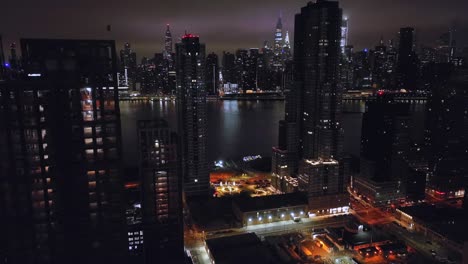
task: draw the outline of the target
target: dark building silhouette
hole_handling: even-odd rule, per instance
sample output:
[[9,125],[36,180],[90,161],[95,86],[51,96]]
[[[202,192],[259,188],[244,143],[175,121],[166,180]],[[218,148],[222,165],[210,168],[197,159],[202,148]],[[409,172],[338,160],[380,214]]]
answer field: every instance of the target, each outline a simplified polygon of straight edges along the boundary
[[11,42],[10,49],[9,66],[10,67],[12,71],[18,71],[20,68],[20,62],[17,53],[16,44],[14,41],[12,44]]
[[425,199],[425,195],[427,178],[427,172],[424,170],[420,170],[412,168],[410,168],[408,173],[407,176],[405,190],[406,188],[406,196],[407,200],[413,201],[415,202],[422,201]]
[[163,53],[157,53],[152,61],[148,60],[144,63],[140,64],[137,69],[137,75],[136,82],[139,83],[139,89],[141,94],[148,95],[155,95],[162,92],[164,85],[164,71],[163,73],[164,66],[164,62]]
[[372,63],[371,61],[373,77],[372,82],[374,88],[379,89],[386,89],[390,88],[388,85],[388,80],[390,76],[387,66],[387,48],[384,43],[383,39],[381,39],[379,45],[376,46],[373,54]]
[[164,48],[166,59],[167,59],[172,61],[173,49],[172,36],[169,25],[168,23],[167,26],[165,36],[165,50]]
[[397,69],[398,79],[398,88],[409,90],[416,90],[418,71],[417,67],[418,61],[417,56],[414,50],[414,29],[409,27],[405,28],[401,28],[399,33],[400,41],[399,39],[398,56],[398,65]]
[[237,83],[235,71],[235,63],[236,59],[234,54],[227,52],[223,52],[222,65],[222,71],[223,79],[224,83]]
[[206,95],[205,72],[205,45],[199,42],[199,37],[191,34],[185,34],[182,38],[180,43],[176,43],[177,98],[178,118],[178,133],[180,138],[182,166],[182,173],[184,180],[184,192],[186,196],[199,195],[207,195],[209,188],[209,178],[208,165],[206,156],[207,138],[207,114]]
[[427,103],[427,119],[426,130],[427,128],[426,141],[429,154],[428,158],[431,175],[429,186],[430,194],[443,199],[453,197],[462,197],[465,186],[463,181],[467,179],[468,171],[468,85],[468,70],[457,70],[449,77],[448,81],[439,81],[432,90],[432,94]]
[[370,89],[372,86],[372,75],[371,58],[374,52],[367,49],[363,50],[355,53],[353,57],[354,67],[353,71],[354,75],[354,85],[356,89]]
[[121,197],[123,186],[121,174],[121,134],[117,84],[117,69],[115,45],[113,41],[22,39],[21,44],[25,77],[21,80],[0,83],[1,138],[0,155],[0,191],[2,240],[0,248],[1,258],[9,263],[101,263],[105,262],[122,263],[126,258],[126,235],[124,209]]
[[354,64],[353,51],[354,47],[351,45],[347,45],[343,47],[342,48],[343,52],[341,58],[340,76],[341,84],[343,85],[343,89],[348,90],[353,90],[354,88],[353,84],[354,80]]
[[[366,111],[363,117],[361,143],[361,148],[360,177],[356,177],[353,184],[354,190],[365,196],[373,203],[383,205],[405,199],[406,193],[406,183],[408,179],[409,169],[407,160],[410,142],[410,121],[409,104],[394,102],[391,96],[381,95],[374,101],[370,101],[366,103]],[[411,190],[414,194],[418,189],[417,188],[422,183],[418,180],[415,184],[414,182],[418,176],[414,174],[412,180]]]
[[216,95],[218,94],[219,84],[219,72],[218,57],[215,53],[211,53],[207,55],[206,60],[206,72],[205,70],[206,78],[205,76],[206,84],[206,89],[208,94],[212,95]]
[[340,84],[339,66],[341,54],[340,41],[341,41],[342,11],[338,3],[334,1],[319,0],[315,3],[309,2],[295,17],[295,28],[293,85],[297,98],[298,127],[300,144],[298,151],[301,159],[299,167],[299,188],[307,192],[309,197],[309,208],[314,213],[331,213],[339,211],[348,206],[349,201],[346,189],[347,182],[345,178],[342,160],[342,140],[343,130],[341,126],[341,104],[342,88]]
[[4,80],[2,79],[6,78],[5,60],[3,46],[2,36],[0,34],[0,80]]
[[246,49],[238,49],[236,52],[235,69],[236,79],[236,83],[238,83],[240,88],[245,94],[246,90],[252,90],[250,79],[249,64],[250,60],[249,55],[249,51]]
[[[163,120],[148,120],[137,122],[138,134],[138,139],[140,150],[139,163],[142,213],[143,233],[144,242],[140,239],[139,244],[144,247],[144,255],[145,263],[183,263],[184,257],[183,232],[182,205],[182,179],[179,174],[179,166],[177,152],[177,135],[170,131],[167,121]],[[138,241],[134,241],[134,246],[138,246]]]
[[257,62],[257,85],[259,89],[266,90],[274,90],[275,86],[275,82],[276,76],[273,70],[272,64],[273,52],[268,45],[268,41],[265,41],[265,45],[262,49],[262,51],[259,55],[259,58]]
[[[259,87],[258,86],[258,69],[260,57],[259,49],[257,48],[250,48],[249,51],[249,55],[246,67],[247,71],[247,81],[248,87],[252,90],[257,91]],[[264,87],[267,88],[269,87]]]
[[409,148],[409,124],[410,120],[409,111],[409,105],[404,103],[399,103],[393,102],[391,98],[386,98],[382,98],[374,102],[371,101],[366,103],[366,111],[363,117],[361,147],[361,176],[379,181],[385,181],[392,180],[398,174],[395,170],[399,160],[406,160],[405,155]]
[[164,56],[165,60],[163,60],[163,66],[160,73],[163,80],[163,87],[162,92],[167,95],[176,95],[176,83],[175,60],[175,54],[173,51],[172,35],[170,31],[169,24],[167,26],[165,37],[165,45]]
[[125,76],[127,86],[134,90],[136,89],[137,66],[137,62],[136,53],[131,48],[131,46],[128,42],[124,44],[124,48],[120,51],[120,66],[119,64],[120,70],[120,76]]
[[297,173],[299,156],[298,155],[299,150],[298,127],[298,91],[294,87],[293,77],[294,73],[294,66],[292,61],[286,62],[285,75],[286,80],[285,91],[286,100],[285,101],[285,118],[279,122],[279,131],[278,146],[272,148],[272,167],[273,185],[279,190],[283,192],[289,192],[297,189],[297,179],[293,178]]

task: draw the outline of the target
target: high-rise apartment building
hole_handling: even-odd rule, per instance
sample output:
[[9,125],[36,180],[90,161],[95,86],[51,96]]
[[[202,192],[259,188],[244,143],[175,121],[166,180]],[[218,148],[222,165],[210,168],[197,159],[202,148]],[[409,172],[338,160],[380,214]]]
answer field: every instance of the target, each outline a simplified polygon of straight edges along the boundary
[[298,176],[299,182],[299,188],[307,192],[309,197],[309,208],[314,213],[331,213],[347,209],[349,201],[346,189],[347,181],[345,177],[342,159],[342,152],[343,130],[341,126],[341,105],[342,87],[340,83],[339,65],[341,53],[340,46],[342,20],[343,22],[342,11],[338,3],[334,1],[319,0],[315,3],[309,2],[295,18],[294,77],[294,85],[292,89],[296,89],[299,129],[300,146],[299,151],[301,159]]
[[183,237],[182,200],[182,180],[179,174],[178,166],[177,145],[177,135],[170,131],[167,121],[163,120],[146,120],[137,122],[139,149],[140,147],[139,165],[140,179],[143,233],[143,240],[133,241],[133,246],[139,246],[144,247],[144,255],[145,263],[183,263],[184,256]]
[[207,147],[207,115],[206,94],[205,71],[205,45],[200,43],[198,36],[190,34],[185,34],[182,38],[180,43],[176,43],[176,52],[177,90],[178,126],[181,148],[180,154],[182,159],[182,172],[184,179],[184,192],[186,196],[199,195],[204,195],[208,194],[209,186],[209,176],[207,159],[206,155]]
[[406,198],[406,184],[409,177],[408,155],[410,144],[410,119],[409,104],[394,102],[391,95],[381,95],[374,101],[366,102],[366,111],[363,116],[361,146],[360,176],[354,178],[353,185],[354,190],[367,198],[369,202],[382,206],[388,205],[391,203],[397,203]]
[[121,135],[117,83],[117,70],[115,45],[113,41],[22,39],[21,44],[25,77],[21,80],[0,83],[1,135],[1,150],[0,177],[2,212],[1,225],[5,243],[1,245],[2,258],[12,263],[82,263],[125,262],[126,251],[125,218],[121,196],[123,188],[121,173]]
[[[428,185],[429,193],[441,199],[459,197],[464,197],[465,188],[464,183],[468,177],[468,91],[467,87],[468,83],[468,70],[456,70],[451,75],[448,81],[442,81],[432,89],[432,93],[428,101],[427,106],[426,142],[429,152],[429,168],[431,175],[430,180]],[[444,67],[449,67],[446,63]]]

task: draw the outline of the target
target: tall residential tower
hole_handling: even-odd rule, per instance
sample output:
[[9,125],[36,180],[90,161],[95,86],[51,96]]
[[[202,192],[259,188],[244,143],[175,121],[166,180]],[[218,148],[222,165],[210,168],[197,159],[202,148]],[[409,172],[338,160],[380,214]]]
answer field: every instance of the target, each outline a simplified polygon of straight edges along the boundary
[[176,59],[178,110],[178,125],[181,148],[182,166],[182,171],[184,179],[184,191],[186,196],[201,195],[207,195],[209,188],[209,176],[206,152],[207,138],[207,114],[206,95],[205,72],[205,45],[200,43],[198,36],[190,34],[185,34],[182,38],[180,43],[176,43]]
[[0,169],[0,205],[1,211],[0,229],[6,243],[1,242],[0,249],[7,263],[126,263],[125,222],[122,199],[123,185],[121,171],[121,138],[120,115],[117,86],[117,65],[114,41],[88,40],[72,40],[22,39],[21,45],[25,75],[22,80],[8,81],[0,84]]
[[183,263],[184,254],[183,239],[182,196],[182,183],[180,175],[177,151],[177,135],[170,131],[167,121],[163,120],[142,120],[137,122],[139,149],[139,167],[141,186],[141,191],[143,230],[143,235],[144,241],[133,241],[133,247],[144,246],[144,255],[145,263]]
[[314,213],[331,213],[346,210],[349,203],[346,189],[347,181],[345,177],[342,151],[343,131],[341,124],[341,105],[342,89],[339,78],[339,65],[341,53],[340,46],[341,42],[342,10],[336,1],[319,0],[315,3],[309,2],[295,18],[294,71],[294,78],[293,87],[296,91],[297,112],[298,114],[300,146],[299,151],[301,159],[298,173],[299,188],[307,192],[309,197],[309,208]]

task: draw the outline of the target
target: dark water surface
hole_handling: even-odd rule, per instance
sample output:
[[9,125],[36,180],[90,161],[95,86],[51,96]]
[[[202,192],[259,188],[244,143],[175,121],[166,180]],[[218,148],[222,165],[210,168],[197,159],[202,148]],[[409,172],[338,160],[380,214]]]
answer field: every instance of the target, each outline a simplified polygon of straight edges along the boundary
[[[265,156],[271,156],[271,147],[277,144],[278,136],[278,121],[284,118],[284,101],[208,101],[208,160],[212,161],[220,159],[234,159],[244,156],[258,154]],[[143,102],[122,101],[120,104],[122,128],[124,161],[126,166],[137,166],[137,151],[136,120],[163,118],[167,120],[173,130],[177,130],[177,123],[175,102],[169,101]],[[363,102],[356,101],[344,104],[343,127],[345,131],[344,144],[345,151],[355,156],[359,156],[361,131],[362,114],[365,108]],[[422,140],[422,133],[424,118],[424,104],[412,104],[413,112],[412,116],[414,125],[411,136],[416,140]]]

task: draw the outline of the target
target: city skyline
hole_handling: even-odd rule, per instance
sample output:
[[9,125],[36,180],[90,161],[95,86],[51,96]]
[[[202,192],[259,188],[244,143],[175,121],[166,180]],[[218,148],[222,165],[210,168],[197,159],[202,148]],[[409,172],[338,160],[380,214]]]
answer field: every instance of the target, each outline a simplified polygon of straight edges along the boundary
[[[21,0],[23,8],[11,8],[6,16],[16,15],[15,23],[0,22],[10,27],[0,33],[0,228],[0,264],[112,263],[119,264],[217,264],[404,263],[468,263],[468,122],[468,20],[463,11],[468,10],[468,0],[435,1],[371,0],[302,0],[294,3],[269,0],[226,2],[213,0],[129,3],[117,0],[110,4],[85,0],[70,6],[48,2],[38,5]],[[9,40],[10,33],[21,34],[15,43]]]
[[[261,47],[263,42],[267,40],[273,43],[275,26],[281,12],[283,23],[283,31],[289,31],[292,43],[294,39],[293,29],[294,15],[298,10],[297,6],[307,3],[307,1],[284,3],[280,1],[265,1],[225,3],[218,3],[207,0],[195,3],[176,1],[169,3],[153,3],[142,1],[137,5],[129,6],[123,1],[113,1],[111,7],[107,2],[95,3],[81,1],[79,6],[67,7],[46,2],[38,6],[28,0],[24,0],[24,5],[17,5],[13,2],[5,3],[4,7],[10,11],[0,16],[0,25],[10,25],[11,21],[15,21],[11,26],[1,29],[6,49],[10,42],[17,42],[20,37],[101,39],[115,39],[118,48],[126,42],[130,42],[138,54],[138,62],[144,56],[149,57],[164,49],[164,36],[166,25],[170,23],[174,42],[178,42],[185,31],[201,35],[207,45],[207,52],[233,51],[239,48]],[[382,36],[386,39],[396,39],[399,27],[412,26],[417,30],[417,40],[421,42],[431,42],[455,23],[458,29],[461,45],[465,45],[468,41],[462,32],[468,31],[468,20],[462,11],[468,9],[468,3],[461,0],[456,0],[449,3],[438,1],[424,1],[425,12],[419,12],[420,1],[377,1],[362,0],[358,1],[341,1],[344,11],[344,16],[349,18],[349,43],[360,49],[374,47]],[[50,16],[41,16],[42,10],[47,10]],[[83,17],[87,17],[88,27],[84,22]],[[125,10],[125,12],[112,12],[112,10]],[[60,19],[69,23],[56,23]],[[107,25],[111,25],[111,32],[107,31]],[[210,23],[217,18],[220,23]],[[105,8],[107,12],[100,12]],[[22,7],[29,6],[28,10]]]

